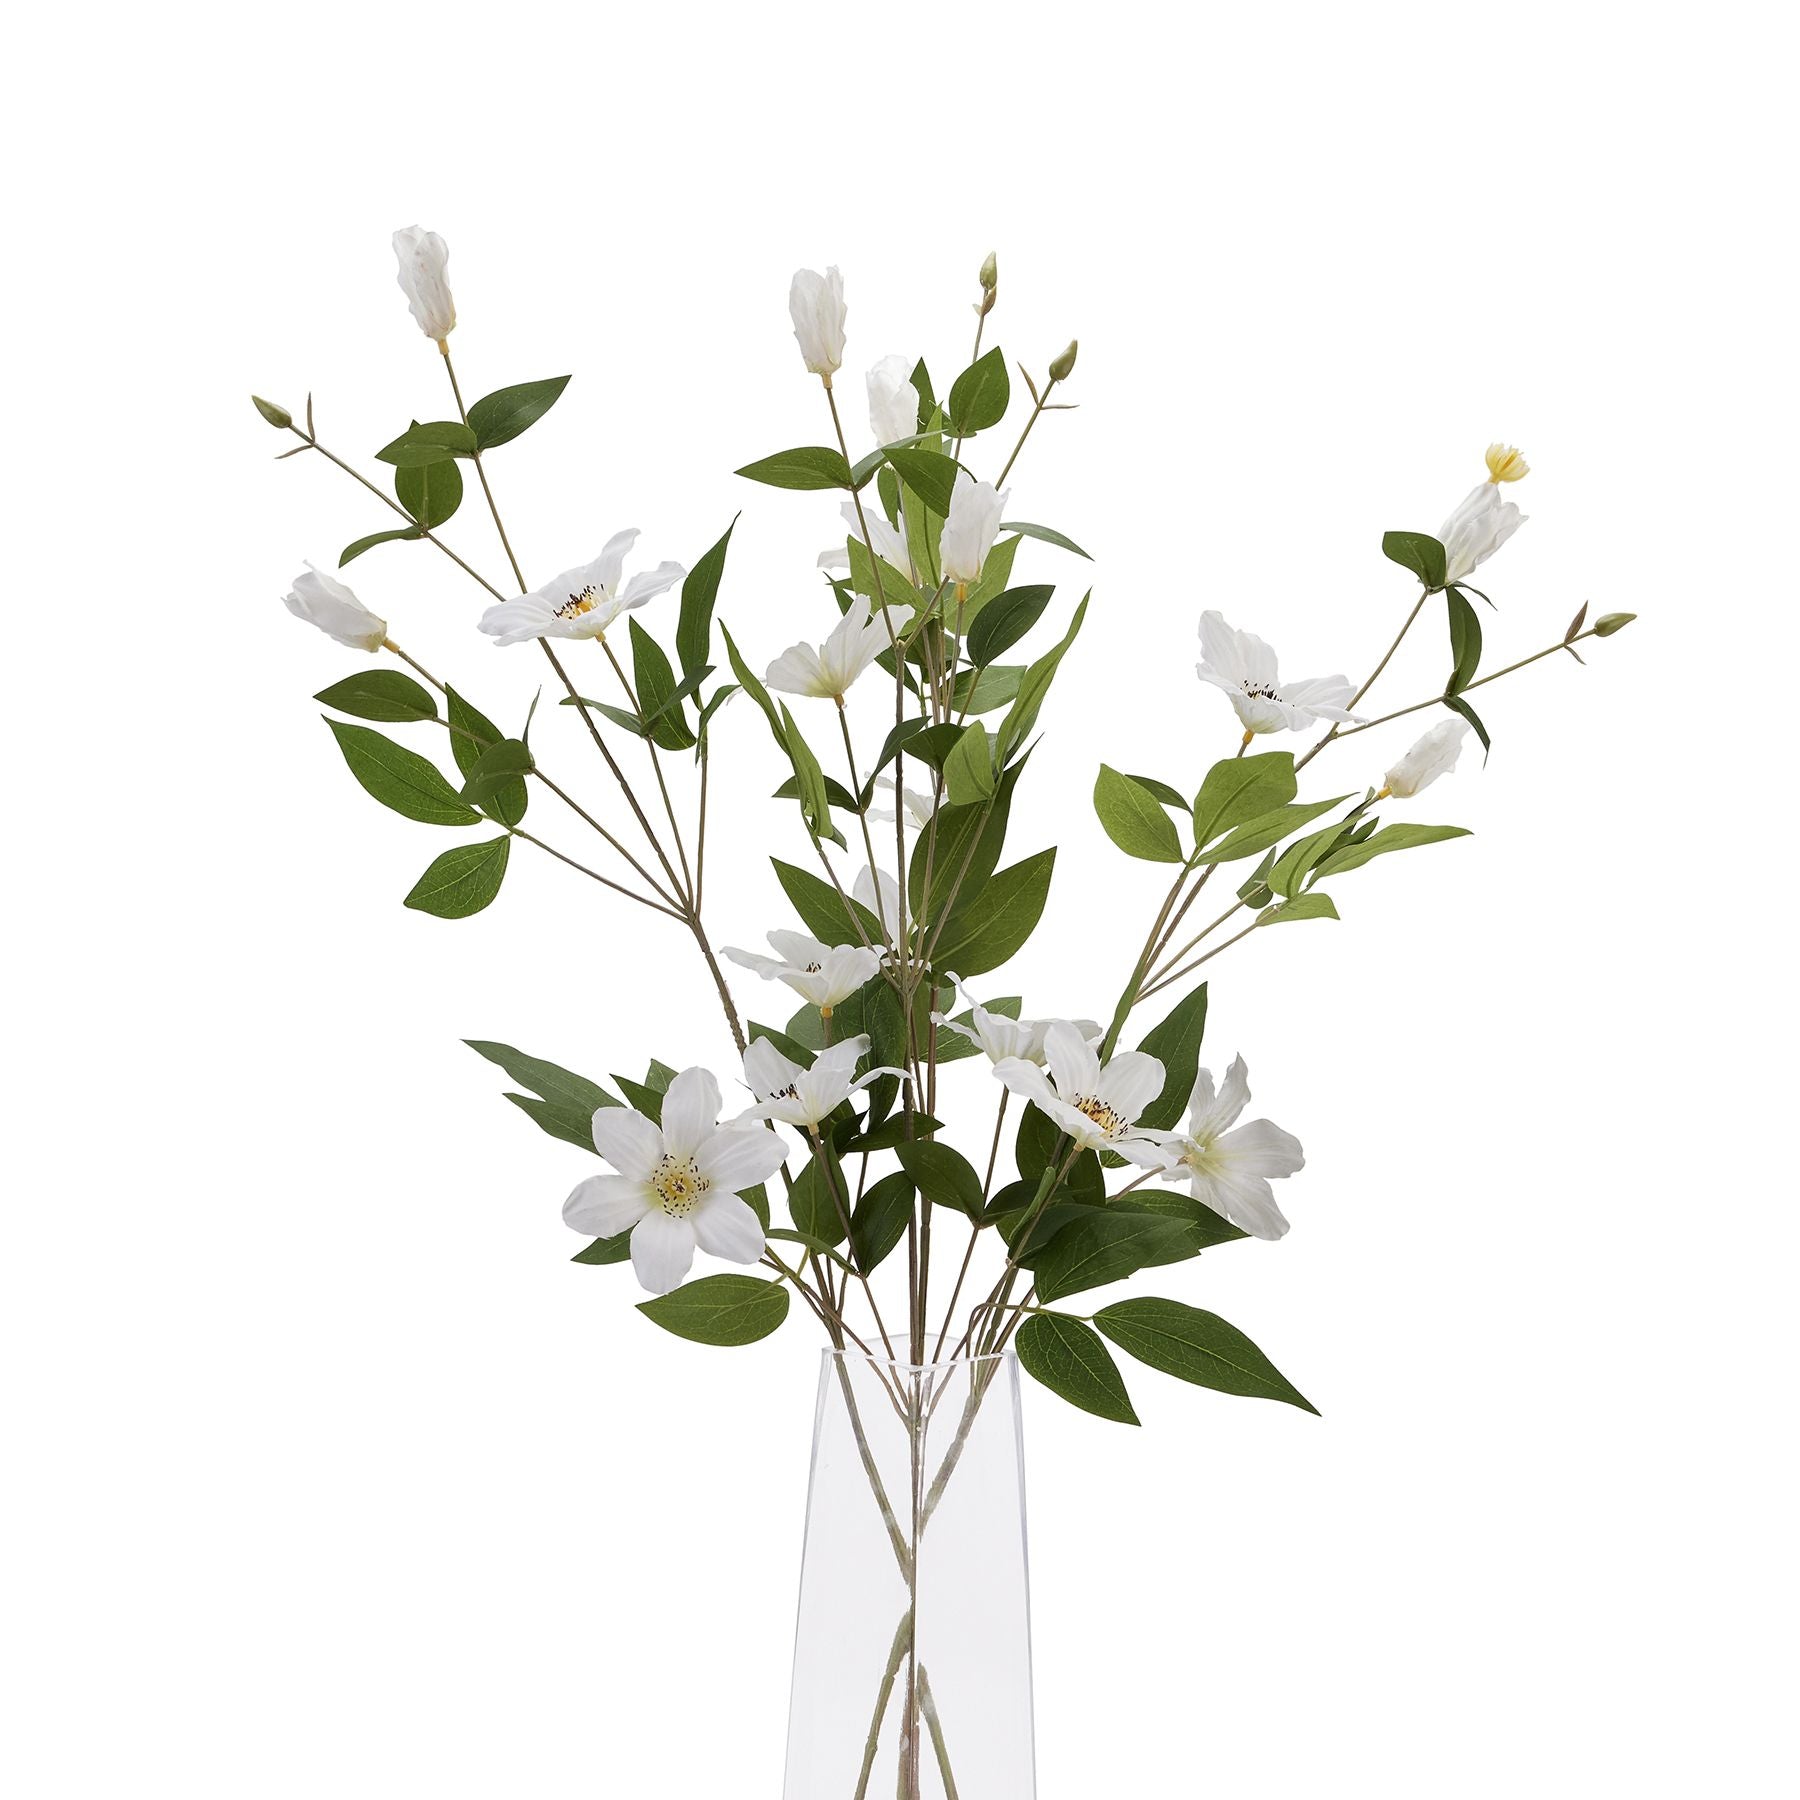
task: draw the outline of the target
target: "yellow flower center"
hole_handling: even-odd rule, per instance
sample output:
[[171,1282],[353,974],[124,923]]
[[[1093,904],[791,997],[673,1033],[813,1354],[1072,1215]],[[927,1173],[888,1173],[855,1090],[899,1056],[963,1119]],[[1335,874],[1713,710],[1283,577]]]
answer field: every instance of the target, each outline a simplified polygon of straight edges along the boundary
[[556,609],[556,616],[566,621],[578,618],[593,610],[599,603],[602,595],[591,583],[578,594],[571,594],[566,603]]
[[692,1157],[678,1159],[666,1154],[659,1161],[653,1173],[651,1184],[665,1213],[672,1217],[681,1218],[687,1216],[707,1193],[710,1183],[701,1175]]
[[1076,1109],[1095,1123],[1108,1138],[1114,1136],[1128,1124],[1124,1117],[1108,1104],[1096,1096],[1081,1096],[1072,1101]]
[[1486,463],[1491,481],[1495,483],[1512,482],[1523,478],[1529,471],[1529,466],[1522,452],[1511,446],[1497,443],[1489,446],[1486,452]]

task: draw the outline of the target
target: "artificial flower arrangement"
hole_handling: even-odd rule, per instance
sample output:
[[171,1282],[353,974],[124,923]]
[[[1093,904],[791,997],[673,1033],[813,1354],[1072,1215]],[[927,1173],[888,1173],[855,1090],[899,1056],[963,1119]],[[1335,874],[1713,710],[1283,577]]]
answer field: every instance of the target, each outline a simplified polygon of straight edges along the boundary
[[[625,573],[638,533],[617,532],[590,563],[532,587],[507,534],[491,461],[560,401],[568,376],[505,387],[465,405],[448,344],[456,323],[443,240],[416,228],[394,235],[401,287],[443,366],[448,416],[411,424],[375,455],[389,485],[371,479],[278,404],[255,400],[263,419],[365,485],[395,521],[344,548],[338,569],[387,544],[428,544],[485,594],[471,623],[501,647],[537,645],[601,797],[587,791],[529,714],[508,730],[412,658],[339,576],[308,568],[285,603],[342,645],[404,664],[360,669],[318,693],[343,760],[368,794],[410,821],[474,833],[431,860],[404,904],[444,920],[495,904],[516,843],[554,857],[690,943],[715,985],[730,1052],[726,1075],[651,1061],[642,1079],[603,1084],[501,1043],[472,1043],[524,1090],[507,1096],[543,1130],[601,1161],[563,1203],[585,1265],[631,1264],[650,1323],[701,1344],[748,1345],[780,1329],[797,1300],[823,1330],[838,1438],[819,1427],[813,1506],[838,1443],[894,1594],[862,1601],[809,1533],[788,1796],[865,1795],[884,1756],[899,1794],[994,1799],[1031,1793],[1028,1660],[1022,1714],[998,1729],[993,1662],[946,1681],[964,1639],[986,1627],[1024,1656],[1022,1537],[1016,1582],[955,1630],[928,1631],[1008,1563],[977,1493],[981,1419],[1005,1409],[1007,1353],[1057,1396],[1108,1421],[1137,1422],[1114,1352],[1202,1388],[1312,1408],[1259,1347],[1218,1315],[1172,1298],[1094,1299],[1125,1278],[1289,1228],[1272,1187],[1304,1166],[1296,1136],[1248,1110],[1247,1064],[1202,1067],[1207,964],[1255,931],[1339,917],[1333,895],[1364,864],[1466,834],[1410,818],[1411,804],[1488,734],[1469,696],[1485,684],[1619,630],[1632,614],[1579,615],[1535,654],[1486,674],[1474,576],[1525,521],[1507,492],[1529,472],[1517,449],[1489,446],[1485,475],[1435,534],[1387,532],[1380,548],[1412,580],[1396,632],[1360,684],[1342,675],[1284,680],[1271,646],[1209,609],[1200,616],[1198,675],[1236,719],[1222,759],[1168,781],[1099,765],[1092,798],[1102,829],[1124,855],[1168,866],[1170,881],[1104,1020],[1073,1016],[1090,995],[998,996],[992,979],[1038,926],[1055,867],[1054,847],[1007,859],[1017,792],[1058,673],[1077,641],[1091,595],[1070,606],[1048,580],[1015,581],[1019,551],[1078,567],[1087,554],[1062,531],[1016,518],[1009,484],[1034,428],[1074,375],[1073,342],[1017,395],[1002,349],[983,346],[999,291],[994,258],[981,266],[973,353],[941,397],[924,360],[887,355],[866,371],[868,449],[857,454],[839,404],[848,311],[838,270],[794,275],[789,310],[829,441],[760,458],[738,472],[767,487],[835,497],[843,535],[823,554],[815,609],[776,628],[801,638],[757,670],[717,611],[732,530],[694,559]],[[766,730],[796,856],[774,866],[797,921],[767,932],[768,953],[715,944],[705,916],[709,763],[715,733]],[[1323,753],[1394,719],[1441,715],[1367,787],[1355,759],[1346,791],[1302,798],[1300,776]],[[1448,627],[1443,690],[1377,713],[1367,699],[1403,640],[1426,620]],[[952,1115],[948,1064],[981,1059],[993,1082],[971,1121]],[[933,1585],[929,1533],[962,1508],[968,1556]],[[441,535],[464,503],[466,473],[478,487],[488,550]],[[807,1657],[808,1593],[841,1606],[847,1589],[860,1619],[816,1622],[823,1653]],[[442,729],[453,771],[375,726]],[[746,1021],[745,993],[763,1004],[786,989],[799,1004],[778,1026]],[[1009,1638],[991,1623],[1015,1591],[1021,1615]],[[818,1698],[846,1678],[865,1704]]]

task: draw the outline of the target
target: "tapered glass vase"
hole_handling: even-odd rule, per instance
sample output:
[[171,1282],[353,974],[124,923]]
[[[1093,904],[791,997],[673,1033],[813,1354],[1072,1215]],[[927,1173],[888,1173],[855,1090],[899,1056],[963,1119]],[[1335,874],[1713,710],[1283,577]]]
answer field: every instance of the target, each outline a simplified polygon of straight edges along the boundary
[[1010,1354],[916,1366],[830,1350],[825,1355],[818,1398],[789,1725],[784,1800],[1035,1800],[1026,1533],[1017,1364]]

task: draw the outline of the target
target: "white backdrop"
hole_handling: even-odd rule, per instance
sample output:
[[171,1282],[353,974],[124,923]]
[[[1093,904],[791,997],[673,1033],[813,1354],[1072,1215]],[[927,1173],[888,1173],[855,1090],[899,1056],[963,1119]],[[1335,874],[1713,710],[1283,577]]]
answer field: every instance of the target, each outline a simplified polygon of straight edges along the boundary
[[[1060,524],[1097,554],[1081,676],[1058,687],[1012,841],[1063,846],[1045,931],[994,990],[1061,1012],[1109,1007],[1161,883],[1107,846],[1087,802],[1098,759],[1188,785],[1234,742],[1227,707],[1191,674],[1203,605],[1270,635],[1295,673],[1365,672],[1410,599],[1379,532],[1436,527],[1499,436],[1528,451],[1527,526],[1490,568],[1492,663],[1548,643],[1583,599],[1641,622],[1488,691],[1495,745],[1414,807],[1477,832],[1340,883],[1345,922],[1258,938],[1216,962],[1208,1061],[1246,1054],[1261,1110],[1306,1141],[1286,1242],[1236,1246],[1153,1283],[1232,1318],[1321,1406],[1321,1420],[1128,1371],[1147,1429],[1105,1426],[1032,1389],[1028,1416],[1043,1795],[1775,1795],[1791,1771],[1791,1182],[1784,1174],[1789,819],[1770,760],[1790,743],[1793,335],[1782,45],[1764,8],[1155,8],[667,9],[630,19],[552,8],[313,6],[296,13],[110,7],[27,23],[9,142],[12,849],[4,1282],[7,1786],[20,1796],[775,1795],[816,1351],[801,1323],[748,1352],[678,1344],[635,1315],[629,1271],[573,1267],[558,1204],[588,1160],[532,1130],[460,1037],[496,1037],[595,1074],[726,1056],[704,976],[679,939],[521,848],[498,905],[454,926],[398,906],[446,835],[387,815],[354,787],[307,696],[357,663],[280,608],[291,575],[389,520],[316,457],[282,463],[244,396],[318,397],[321,435],[361,458],[446,397],[394,282],[387,233],[416,219],[450,238],[460,372],[472,390],[574,370],[562,404],[492,467],[527,573],[539,579],[637,524],[646,558],[692,561],[743,508],[721,610],[759,663],[823,617],[809,564],[835,525],[830,497],[774,494],[730,471],[828,428],[784,317],[789,271],[836,260],[849,281],[852,374],[889,351],[960,367],[980,257],[1001,254],[994,341],[1036,368],[1079,333],[1078,411],[1043,420],[1014,476],[1013,515]],[[474,634],[480,596],[424,546],[375,551],[351,575],[407,647],[513,719],[542,665]],[[711,902],[725,943],[785,922],[768,869],[773,747],[748,708],[727,714]],[[1345,788],[1375,777],[1412,722],[1333,750]],[[1399,705],[1442,679],[1434,630],[1377,690]],[[1074,600],[1087,567],[1033,548],[1019,566]],[[500,558],[473,504],[446,535],[486,570]],[[545,760],[581,758],[567,713],[541,723]]]

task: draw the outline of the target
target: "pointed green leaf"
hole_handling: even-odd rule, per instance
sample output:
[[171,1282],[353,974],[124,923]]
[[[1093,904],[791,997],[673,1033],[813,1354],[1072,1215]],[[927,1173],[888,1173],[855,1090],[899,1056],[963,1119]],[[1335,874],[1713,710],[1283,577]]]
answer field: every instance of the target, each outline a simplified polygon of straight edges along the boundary
[[1058,667],[1080,631],[1091,591],[1078,606],[1062,639],[1045,655],[1030,665],[1021,681],[1019,692],[1000,728],[997,747],[997,761],[1004,766],[1030,733]]
[[479,822],[480,814],[460,798],[437,768],[423,757],[370,729],[327,720],[349,767],[361,786],[381,803],[413,820],[440,825],[459,826]]
[[967,437],[998,424],[1006,413],[1010,399],[1010,381],[1005,356],[998,346],[984,354],[954,381],[947,401],[950,425],[957,435]]
[[457,511],[463,496],[463,478],[454,460],[417,467],[402,467],[395,470],[396,495],[403,509],[423,527],[433,529],[447,521]]
[[966,882],[963,897],[947,923],[933,959],[936,968],[956,971],[965,977],[985,973],[1005,963],[1029,938],[1041,916],[1053,874],[1056,852],[1052,847],[995,874],[972,895]]
[[876,1268],[904,1238],[912,1219],[915,1191],[910,1177],[902,1171],[891,1173],[870,1185],[857,1203],[852,1216],[851,1243],[857,1267],[866,1274]]
[[480,843],[455,846],[435,859],[405,898],[404,906],[446,919],[466,918],[486,908],[497,897],[507,868],[511,839],[506,835]]
[[1102,763],[1094,788],[1092,801],[1103,828],[1116,846],[1134,858],[1159,862],[1181,862],[1184,856],[1175,826],[1159,800],[1139,783]]
[[737,521],[736,517],[718,541],[702,555],[683,580],[676,637],[677,652],[684,675],[690,676],[705,663],[710,653],[712,618],[731,540]]
[[636,696],[650,737],[659,747],[673,751],[692,748],[697,740],[688,728],[680,701],[675,699],[676,679],[667,655],[635,618],[628,621]]
[[1274,752],[1225,760],[1214,765],[1205,778],[1194,803],[1193,811],[1196,845],[1206,845],[1226,831],[1264,815],[1293,800],[1298,789],[1292,752]]
[[1063,1229],[1035,1259],[1034,1270],[1040,1298],[1046,1302],[1121,1280],[1144,1268],[1186,1259],[1198,1251],[1191,1228],[1182,1221],[1154,1214],[1102,1208],[1084,1209],[1085,1215]]
[[1416,574],[1429,590],[1434,591],[1444,586],[1446,571],[1446,550],[1440,541],[1426,534],[1407,532],[1388,532],[1383,535],[1381,547],[1385,557]]
[[1446,691],[1452,695],[1460,693],[1474,678],[1479,666],[1483,644],[1482,629],[1478,615],[1460,591],[1453,587],[1445,591],[1453,665]]
[[776,1331],[788,1316],[789,1296],[784,1284],[741,1275],[717,1275],[690,1282],[670,1293],[640,1304],[637,1310],[672,1334],[698,1343],[738,1347],[758,1341]]
[[314,699],[350,716],[380,722],[413,722],[437,719],[436,701],[427,689],[397,670],[374,669],[356,673],[315,694]]
[[967,650],[970,661],[978,667],[986,667],[1027,633],[1040,617],[1054,593],[1052,585],[1031,585],[1003,590],[987,602],[967,632]]
[[1320,802],[1282,806],[1252,819],[1229,833],[1224,839],[1205,851],[1203,859],[1206,863],[1221,863],[1257,854],[1289,836],[1316,817],[1342,804],[1349,796],[1341,795]]
[[482,751],[467,773],[462,790],[462,798],[472,805],[485,808],[494,808],[536,765],[528,747],[520,739],[503,739]]
[[342,568],[371,548],[383,543],[393,541],[416,541],[422,539],[423,531],[419,526],[413,526],[374,533],[354,541],[341,552],[338,566]]
[[416,422],[404,433],[376,453],[376,458],[397,468],[421,467],[443,462],[457,456],[472,456],[477,446],[475,435],[468,427],[457,421],[438,421],[421,424]]
[[1048,543],[1071,552],[1087,560],[1092,560],[1090,554],[1061,533],[1042,525],[1009,520],[1001,523],[1000,531],[1015,533]]
[[1331,898],[1322,891],[1314,890],[1270,907],[1260,913],[1255,922],[1258,926],[1284,922],[1294,922],[1319,918],[1338,919],[1339,915]]
[[973,721],[962,732],[944,763],[944,773],[948,798],[953,805],[977,805],[991,797],[996,790],[989,736],[984,726]]
[[[455,689],[447,691],[447,709],[452,755],[465,779],[474,771],[484,753],[504,740],[505,734],[475,708]],[[500,823],[510,826],[518,826],[528,809],[529,796],[525,777],[519,773],[509,781],[498,785],[489,798],[481,803],[483,810]]]
[[1143,1298],[1118,1302],[1095,1315],[1094,1323],[1105,1336],[1136,1359],[1180,1379],[1230,1394],[1278,1400],[1316,1414],[1317,1410],[1279,1373],[1255,1344],[1217,1315],[1165,1299]]
[[1383,828],[1371,836],[1334,852],[1319,864],[1318,875],[1322,878],[1359,867],[1379,856],[1395,851],[1448,840],[1470,834],[1466,828],[1409,824],[1393,824]]
[[949,1207],[973,1219],[979,1217],[982,1209],[982,1179],[969,1161],[951,1146],[934,1141],[915,1141],[898,1144],[896,1155],[906,1173],[929,1203]]
[[468,410],[469,423],[481,450],[490,450],[519,436],[547,412],[560,397],[572,377],[565,375],[502,388],[480,398]]
[[1104,1419],[1135,1425],[1139,1424],[1120,1372],[1101,1338],[1081,1321],[1051,1312],[1031,1315],[1016,1337],[1016,1348],[1020,1364],[1038,1381],[1077,1407]]
[[1187,1109],[1196,1080],[1207,1015],[1208,991],[1204,983],[1177,1003],[1166,1018],[1145,1035],[1137,1049],[1156,1057],[1165,1067],[1165,1085],[1156,1099],[1140,1114],[1139,1124],[1154,1129],[1173,1129]]
[[[916,446],[888,448],[885,458],[900,476],[904,484],[938,517],[947,516],[954,487],[960,471],[955,459],[938,451]],[[909,528],[909,546],[913,542]]]
[[838,450],[825,447],[803,447],[780,452],[738,469],[739,476],[783,489],[805,491],[853,487],[853,477],[849,464]]

